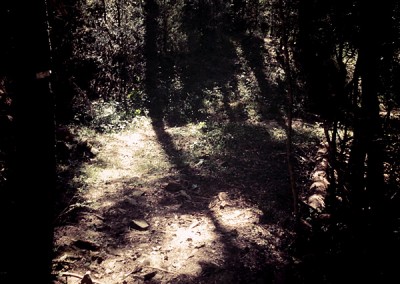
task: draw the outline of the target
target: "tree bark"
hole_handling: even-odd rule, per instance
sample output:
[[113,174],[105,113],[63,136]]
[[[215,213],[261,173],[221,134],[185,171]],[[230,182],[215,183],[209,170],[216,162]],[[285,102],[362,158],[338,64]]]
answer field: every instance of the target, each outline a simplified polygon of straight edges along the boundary
[[283,51],[284,62],[283,63],[286,77],[287,95],[287,107],[286,136],[287,134],[286,143],[286,153],[287,157],[288,171],[293,202],[293,213],[296,219],[299,218],[298,211],[298,195],[296,185],[293,162],[293,146],[292,135],[293,131],[292,127],[293,113],[293,86],[292,71],[290,63],[290,59],[288,37],[288,31],[286,23],[286,17],[285,8],[282,0],[279,0],[279,9],[282,25],[282,32],[281,36]]
[[[361,11],[361,22],[359,56],[360,63],[361,93],[361,109],[360,114],[354,127],[354,139],[352,147],[350,163],[351,183],[356,210],[375,210],[383,196],[382,190],[384,185],[383,172],[383,158],[384,154],[382,142],[383,133],[379,111],[378,86],[379,82],[379,59],[381,55],[381,50],[384,40],[382,35],[384,28],[383,24],[386,13],[384,4],[378,7],[368,2],[363,1],[360,5]],[[370,21],[374,18],[377,21]]]
[[160,15],[160,8],[156,0],[149,0],[144,4],[145,20],[145,53],[144,51],[146,65],[145,82],[145,87],[148,99],[149,114],[153,121],[160,121],[163,117],[163,97],[157,92],[158,74],[159,60],[157,41],[159,30],[157,20]]
[[[50,67],[51,63],[47,11],[47,3],[43,0],[31,0],[15,6],[15,22],[9,24],[15,28],[15,47],[13,57],[14,67],[16,102],[16,124],[18,136],[16,146],[17,157],[12,180],[14,199],[14,205],[9,213],[10,227],[3,231],[13,236],[9,245],[10,252],[9,257],[10,268],[6,282],[15,283],[50,283],[53,231],[53,197],[55,185],[54,119],[54,103],[50,87]],[[33,273],[28,273],[31,268]]]

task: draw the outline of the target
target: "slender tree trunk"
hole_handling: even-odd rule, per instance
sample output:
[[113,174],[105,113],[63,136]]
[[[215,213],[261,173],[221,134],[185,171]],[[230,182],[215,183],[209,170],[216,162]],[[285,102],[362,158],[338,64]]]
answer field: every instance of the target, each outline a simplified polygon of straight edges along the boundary
[[296,218],[298,218],[298,194],[297,192],[295,178],[293,162],[293,146],[292,135],[293,131],[292,127],[293,113],[293,85],[292,72],[290,64],[290,59],[288,39],[288,32],[286,24],[285,9],[284,5],[282,0],[280,0],[279,5],[282,28],[282,33],[281,37],[283,50],[284,60],[284,68],[286,76],[287,96],[287,113],[286,132],[287,136],[286,143],[286,150],[287,158],[288,170],[293,201],[293,213]]
[[148,102],[149,114],[154,121],[160,121],[163,117],[163,103],[164,98],[157,91],[159,59],[157,41],[159,31],[157,19],[160,15],[160,8],[156,0],[147,0],[144,6],[145,18],[145,58],[146,64],[145,87],[148,98]]

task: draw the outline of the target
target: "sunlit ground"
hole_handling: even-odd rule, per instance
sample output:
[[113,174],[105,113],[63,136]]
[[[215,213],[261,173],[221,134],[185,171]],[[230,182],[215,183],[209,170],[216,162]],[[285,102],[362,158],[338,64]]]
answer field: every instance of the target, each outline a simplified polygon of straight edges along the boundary
[[[181,204],[197,204],[192,191],[198,185],[188,185],[176,193],[168,193],[164,192],[168,180],[176,178],[178,172],[172,159],[167,154],[157,136],[149,118],[142,117],[134,120],[130,126],[118,133],[98,134],[84,139],[95,139],[98,150],[97,156],[84,166],[81,172],[86,186],[79,192],[90,208],[90,212],[76,225],[71,227],[57,241],[59,245],[71,243],[73,239],[82,239],[97,243],[101,246],[100,251],[107,252],[98,263],[87,260],[84,267],[75,267],[73,272],[82,273],[93,270],[93,277],[105,283],[114,283],[136,277],[132,271],[139,265],[143,269],[157,270],[160,275],[166,274],[166,280],[182,275],[196,277],[202,273],[202,264],[209,263],[219,267],[226,265],[226,255],[232,247],[245,250],[250,246],[256,245],[262,248],[261,254],[268,254],[268,261],[282,263],[286,261],[280,247],[281,240],[290,233],[278,224],[262,224],[261,219],[264,213],[253,204],[247,202],[239,196],[233,198],[228,191],[216,191],[210,196],[201,197],[201,191],[196,191],[197,200],[203,200],[205,206],[182,211]],[[193,152],[193,156],[187,155],[185,165],[189,167],[197,165],[201,159],[196,154],[196,150],[210,150],[210,146],[204,144],[204,122],[180,127],[166,128],[165,132],[173,138],[170,147]],[[285,133],[277,123],[265,124],[272,141],[284,141]],[[144,230],[138,230],[132,226],[131,220],[138,215],[149,227]],[[306,134],[314,128],[299,123],[294,126]],[[162,197],[167,194],[173,201],[169,204],[162,203]],[[119,232],[117,236],[107,230],[108,226]],[[67,254],[60,257],[68,258]],[[87,137],[89,132],[83,132]]]

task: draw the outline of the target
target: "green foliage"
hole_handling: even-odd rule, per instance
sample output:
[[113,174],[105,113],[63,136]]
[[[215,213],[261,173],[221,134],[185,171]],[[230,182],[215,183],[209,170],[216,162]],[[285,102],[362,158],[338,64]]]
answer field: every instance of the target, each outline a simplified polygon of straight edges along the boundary
[[59,101],[58,108],[61,113],[67,104],[74,104],[75,113],[80,107],[84,113],[86,104],[92,100],[100,98],[106,101],[116,101],[122,104],[127,112],[132,108],[142,108],[145,99],[139,90],[143,90],[142,84],[144,71],[143,48],[144,41],[143,10],[140,2],[130,1],[97,1],[81,1],[67,7],[67,13],[56,15],[53,20],[52,39],[54,43],[55,71],[59,76],[55,84],[55,89],[69,87],[64,97],[85,97],[77,100],[70,99]]
[[[154,1],[154,13],[150,16],[146,14],[146,2],[113,0],[109,1],[92,0],[69,3],[56,8],[52,20],[52,34],[55,76],[54,89],[57,94],[57,119],[73,118],[78,112],[82,122],[90,121],[92,116],[89,103],[100,98],[105,101],[116,101],[122,104],[126,114],[135,115],[135,110],[144,110],[156,95],[161,98],[162,109],[173,119],[183,121],[190,121],[189,117],[197,116],[201,120],[205,118],[204,93],[184,88],[188,83],[185,78],[189,72],[189,80],[203,81],[201,72],[204,59],[209,65],[214,60],[220,58],[220,52],[225,52],[227,44],[226,34],[236,32],[234,27],[245,26],[245,32],[261,36],[272,23],[272,14],[270,10],[275,1],[184,1],[166,1],[160,0]],[[154,55],[154,67],[150,67],[145,49],[147,32],[146,25],[147,20],[151,21],[155,33],[154,44],[156,51]],[[157,94],[149,94],[145,87],[146,77],[153,76],[157,80],[152,83],[158,89]],[[155,69],[153,75],[147,73],[151,68]],[[171,87],[176,87],[176,91],[171,92]],[[189,61],[184,58],[194,58]],[[204,52],[211,53],[210,57]]]

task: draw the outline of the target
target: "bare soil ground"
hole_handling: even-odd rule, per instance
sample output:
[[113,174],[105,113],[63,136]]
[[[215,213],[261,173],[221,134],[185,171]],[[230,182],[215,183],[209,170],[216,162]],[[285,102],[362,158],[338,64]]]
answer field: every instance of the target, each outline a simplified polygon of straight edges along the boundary
[[[100,283],[285,283],[296,278],[296,260],[291,249],[294,239],[291,198],[286,170],[283,129],[274,121],[256,124],[240,123],[207,125],[202,123],[176,127],[170,127],[160,124],[153,124],[148,117],[136,118],[125,130],[116,133],[100,134],[82,127],[76,135],[90,147],[90,156],[70,178],[76,190],[58,217],[58,225],[55,231],[55,250],[53,269],[56,279],[53,283],[83,283],[79,276],[83,277],[89,270],[92,279]],[[309,133],[314,126],[298,123],[298,132]],[[69,168],[68,163],[60,164],[60,181]],[[73,190],[65,183],[60,183],[61,190]]]

